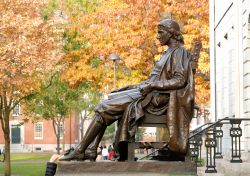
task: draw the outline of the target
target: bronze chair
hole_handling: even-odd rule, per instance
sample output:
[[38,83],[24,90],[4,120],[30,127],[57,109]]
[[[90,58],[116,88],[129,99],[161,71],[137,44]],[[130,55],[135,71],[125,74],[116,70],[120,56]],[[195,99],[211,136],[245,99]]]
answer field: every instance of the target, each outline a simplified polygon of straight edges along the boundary
[[[167,146],[167,141],[151,142],[135,141],[135,139],[132,139],[128,144],[128,161],[135,161],[135,157],[134,150],[137,149],[147,149],[151,148],[156,149],[161,149],[165,147],[163,146]],[[158,116],[150,114],[145,114],[145,115],[137,124],[137,129],[140,127],[166,127],[166,116],[164,115]],[[195,74],[198,66],[198,61],[200,54],[200,52],[202,45],[200,41],[196,41],[194,44],[194,46],[191,52],[193,57],[192,64],[193,73]],[[187,156],[185,159],[185,160],[189,160]]]

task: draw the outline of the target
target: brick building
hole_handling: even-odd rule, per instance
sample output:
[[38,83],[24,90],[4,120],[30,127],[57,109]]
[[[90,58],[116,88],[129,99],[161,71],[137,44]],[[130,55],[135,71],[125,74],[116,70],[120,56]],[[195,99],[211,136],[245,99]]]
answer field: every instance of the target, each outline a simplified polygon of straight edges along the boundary
[[[22,115],[21,110],[18,105],[14,110],[10,122],[10,128],[11,148],[11,152],[51,152],[51,151],[55,152],[57,147],[56,138],[53,127],[53,121],[42,120],[37,122],[32,122],[32,120],[24,120],[28,119]],[[77,114],[72,113],[65,121],[61,126],[61,132],[65,133],[61,137],[61,142],[60,140],[61,145],[60,146],[61,150],[67,149],[72,146],[74,146],[79,143],[80,135],[80,126],[79,119]],[[4,144],[4,138],[2,128],[0,128],[0,148],[2,148]],[[88,127],[88,123],[85,123],[84,128],[85,130],[87,125]]]

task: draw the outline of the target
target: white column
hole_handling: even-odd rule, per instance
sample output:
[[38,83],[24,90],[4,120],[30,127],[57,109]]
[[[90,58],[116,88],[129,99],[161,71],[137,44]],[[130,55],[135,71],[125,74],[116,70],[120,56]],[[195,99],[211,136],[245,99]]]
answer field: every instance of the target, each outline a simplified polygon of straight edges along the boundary
[[236,62],[236,68],[235,66],[236,72],[235,78],[236,82],[235,87],[236,92],[235,99],[235,106],[236,106],[235,110],[235,114],[236,118],[244,117],[243,116],[243,65],[242,38],[242,1],[236,0],[234,0],[233,11],[234,9],[235,33],[235,47],[234,58]]
[[209,3],[210,21],[209,20],[210,30],[210,96],[211,102],[211,116],[212,121],[215,121],[217,117],[215,116],[217,115],[216,108],[216,83],[215,76],[216,78],[215,72],[216,74],[215,65],[215,51],[216,53],[215,46],[215,34],[214,27],[215,29],[215,24],[214,17],[215,19],[214,12],[214,4],[215,6],[214,0],[210,0]]

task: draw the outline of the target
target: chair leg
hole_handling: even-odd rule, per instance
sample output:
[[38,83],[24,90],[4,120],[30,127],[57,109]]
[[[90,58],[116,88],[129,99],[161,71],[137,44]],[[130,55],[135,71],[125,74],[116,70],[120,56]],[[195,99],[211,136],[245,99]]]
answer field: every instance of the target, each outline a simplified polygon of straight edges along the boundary
[[135,161],[135,156],[134,152],[135,148],[135,143],[133,142],[130,143],[129,141],[128,146],[128,161]]

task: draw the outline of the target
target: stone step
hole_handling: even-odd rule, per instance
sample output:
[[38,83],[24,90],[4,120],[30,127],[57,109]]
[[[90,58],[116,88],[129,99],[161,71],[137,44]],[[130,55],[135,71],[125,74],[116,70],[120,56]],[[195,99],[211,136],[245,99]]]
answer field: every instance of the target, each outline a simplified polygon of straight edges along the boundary
[[162,175],[173,176],[171,175],[178,176],[193,176],[197,175],[196,172],[196,168],[195,163],[189,162],[159,162],[154,161],[126,162],[109,162],[111,161],[103,162],[80,162],[72,161],[70,162],[59,162],[56,174],[56,176],[67,176],[72,175],[79,176],[92,175],[90,176],[99,175],[105,176],[112,175],[124,175],[128,176],[132,175],[141,176],[139,175],[146,176],[153,175],[155,176]]
[[226,176],[232,175],[235,176],[250,176],[250,164],[249,162],[237,163],[231,163],[230,160],[216,160],[216,162],[217,170],[221,173],[222,173]]
[[[245,151],[242,151],[241,154],[242,163],[231,163],[230,160],[232,159],[231,155],[231,151],[229,150],[230,151],[223,152],[223,158],[215,160],[217,173],[212,173],[214,174],[209,173],[205,173],[206,167],[207,166],[199,167],[197,169],[197,175],[200,176],[213,176],[211,175],[218,176],[250,176],[250,153]],[[205,155],[203,155],[203,158],[205,158]]]

